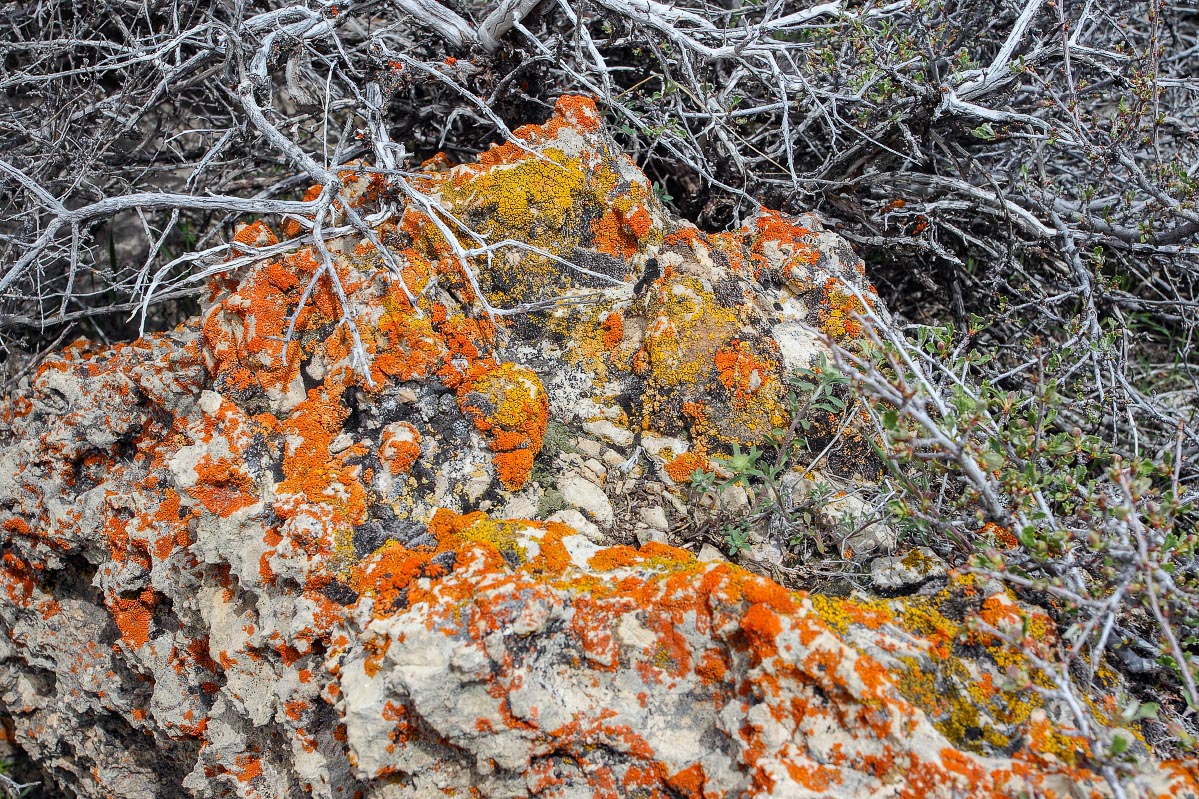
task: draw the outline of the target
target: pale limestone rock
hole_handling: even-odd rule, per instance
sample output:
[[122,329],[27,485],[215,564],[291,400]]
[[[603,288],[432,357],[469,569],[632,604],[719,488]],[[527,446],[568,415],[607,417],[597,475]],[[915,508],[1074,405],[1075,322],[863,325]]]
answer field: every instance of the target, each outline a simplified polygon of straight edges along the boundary
[[585,513],[594,521],[602,527],[611,527],[615,521],[615,514],[611,503],[601,488],[593,482],[578,474],[568,474],[559,479],[558,488],[566,502]]

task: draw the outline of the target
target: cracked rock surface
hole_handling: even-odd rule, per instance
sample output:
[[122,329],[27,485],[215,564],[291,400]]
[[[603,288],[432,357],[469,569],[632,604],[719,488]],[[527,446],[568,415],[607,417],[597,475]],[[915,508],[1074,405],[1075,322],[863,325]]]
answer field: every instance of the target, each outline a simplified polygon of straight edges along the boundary
[[[415,308],[371,244],[353,238],[329,243],[370,370],[354,369],[352,340],[334,289],[309,248],[214,279],[204,314],[172,331],[109,347],[78,341],[49,359],[0,408],[0,710],[9,737],[63,789],[82,797],[740,797],[1092,797],[1111,793],[1063,729],[1064,712],[1006,677],[1021,657],[963,622],[973,612],[1001,631],[1031,629],[1052,648],[1052,623],[973,575],[922,571],[920,594],[896,599],[805,595],[717,557],[694,558],[674,523],[687,512],[686,480],[734,445],[749,447],[787,421],[785,370],[813,366],[824,334],[843,342],[860,335],[853,313],[877,302],[851,249],[812,217],[793,219],[766,211],[733,233],[706,234],[663,213],[647,180],[608,138],[591,101],[564,97],[547,123],[517,130],[524,146],[495,146],[472,164],[426,163],[416,186],[489,242],[510,241],[473,261],[469,276],[424,211],[408,206],[379,224],[378,238],[396,253]],[[1160,762],[1133,744],[1139,795],[1197,796],[1187,764]],[[865,487],[875,472],[868,440],[849,428],[828,457],[829,477]],[[364,212],[374,213],[393,191],[380,175],[348,175]],[[277,233],[260,221],[237,234],[244,249],[275,243]],[[475,286],[494,307],[534,306],[533,314],[490,318]],[[853,548],[886,550],[893,540],[881,526]],[[782,552],[786,544],[761,539],[757,552]],[[1087,712],[1109,719],[1117,710],[1098,703]]]

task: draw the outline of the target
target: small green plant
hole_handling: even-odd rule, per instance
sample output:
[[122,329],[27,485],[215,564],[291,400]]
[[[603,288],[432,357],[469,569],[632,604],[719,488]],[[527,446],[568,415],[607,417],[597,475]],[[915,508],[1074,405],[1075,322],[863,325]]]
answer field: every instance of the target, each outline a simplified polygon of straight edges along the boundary
[[755,530],[768,531],[795,549],[811,541],[821,555],[827,554],[823,516],[820,511],[834,492],[827,483],[815,482],[807,486],[802,498],[795,496],[796,483],[810,481],[812,470],[827,451],[846,415],[847,404],[837,393],[847,393],[849,380],[822,357],[813,368],[798,370],[788,375],[788,392],[786,400],[790,421],[788,428],[774,430],[761,447],[753,446],[746,449],[734,443],[730,455],[714,458],[718,473],[698,469],[689,479],[694,507],[702,497],[720,498],[730,486],[741,486],[750,500],[750,506],[733,514],[718,515],[717,533],[728,554],[734,556],[749,548],[751,535]]
[[731,556],[735,556],[745,550],[749,549],[750,545],[748,528],[742,525],[734,525],[725,529],[725,541]]
[[[1180,480],[1183,429],[1175,446],[1154,456],[1124,456],[1099,436],[1082,430],[1107,419],[1102,400],[1075,388],[1074,371],[1085,355],[1068,346],[1049,349],[1032,339],[1032,380],[1006,388],[976,377],[989,359],[966,346],[947,327],[918,327],[908,337],[868,327],[869,342],[854,352],[835,350],[837,361],[866,401],[879,429],[879,452],[888,466],[892,517],[945,551],[957,550],[978,573],[1003,581],[1026,599],[1051,610],[1061,637],[1060,663],[1044,664],[1047,669],[1095,674],[1103,663],[1131,662],[1160,675],[1153,702],[1136,702],[1125,722],[1157,718],[1180,741],[1195,739],[1185,719],[1199,707],[1199,571],[1196,567],[1199,535],[1195,533],[1196,497]],[[1095,746],[1118,760],[1132,740],[1103,732]],[[1065,680],[1057,688],[1064,695],[1074,688]],[[1114,339],[1106,338],[1098,345],[1115,348]],[[1158,713],[1167,706],[1174,708],[1168,719]]]

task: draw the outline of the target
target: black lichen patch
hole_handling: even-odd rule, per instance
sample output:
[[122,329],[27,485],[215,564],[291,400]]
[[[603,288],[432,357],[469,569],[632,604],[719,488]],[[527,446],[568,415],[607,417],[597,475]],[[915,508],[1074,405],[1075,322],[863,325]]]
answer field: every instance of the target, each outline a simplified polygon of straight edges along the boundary
[[358,599],[360,595],[347,585],[337,580],[332,580],[321,589],[321,593],[332,601],[344,606],[353,605]]

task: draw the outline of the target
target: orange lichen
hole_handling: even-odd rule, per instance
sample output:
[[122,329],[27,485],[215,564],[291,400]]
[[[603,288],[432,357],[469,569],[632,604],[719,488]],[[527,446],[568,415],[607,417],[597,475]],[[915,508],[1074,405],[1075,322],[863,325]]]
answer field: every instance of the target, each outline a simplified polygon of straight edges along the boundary
[[1005,550],[1015,548],[1019,543],[1018,539],[1013,535],[1010,529],[997,524],[993,522],[988,522],[979,529],[978,534],[982,539],[991,543],[992,545]]
[[236,775],[239,782],[247,783],[262,776],[263,771],[261,758],[253,755],[239,755],[234,759],[239,769]]
[[109,608],[123,641],[135,650],[148,643],[152,619],[152,611],[158,600],[157,594],[147,586],[134,597],[113,597],[109,603]]
[[[299,222],[294,219],[287,219],[284,223],[282,228],[284,235],[290,238],[297,236],[305,229]],[[303,197],[303,202],[311,202],[317,199],[324,188],[319,184],[314,184],[307,189]]]
[[865,315],[866,307],[859,298],[849,291],[836,278],[830,277],[824,282],[822,299],[819,308],[819,319],[822,329],[837,340],[842,340],[859,338],[862,333],[861,323],[854,317]]
[[264,221],[258,220],[240,227],[233,237],[233,242],[248,247],[265,247],[277,244],[278,240],[274,233]]
[[624,334],[623,318],[619,312],[612,312],[607,315],[602,322],[603,336],[603,344],[605,348],[610,351],[618,348],[623,340]]
[[591,223],[591,231],[594,239],[593,245],[596,250],[621,259],[631,258],[641,246],[642,240],[648,237],[653,227],[652,215],[643,202],[644,188],[638,184],[632,184],[628,194],[619,198],[611,204],[600,218]]
[[380,461],[387,467],[391,474],[396,475],[408,472],[421,454],[421,437],[417,429],[407,422],[399,422],[388,426],[384,432],[379,450]]
[[[287,313],[299,282],[319,266],[311,252],[302,250],[278,262],[271,262],[242,281],[235,291],[209,310],[203,321],[204,354],[211,373],[218,378],[219,384],[236,390],[263,389],[281,389],[291,383],[298,374],[297,342],[293,341],[285,353],[284,342],[288,322]],[[316,307],[327,308],[331,314],[336,302],[325,279],[310,301],[307,313],[311,315]]]
[[728,346],[717,351],[713,357],[718,373],[719,380],[737,399],[743,401],[757,393],[770,378],[775,370],[774,364],[766,362],[756,356],[747,342],[736,340],[732,340]]
[[693,474],[698,471],[712,473],[713,466],[707,457],[694,451],[688,451],[677,456],[665,465],[665,469],[670,478],[676,483],[685,484],[689,482]]
[[460,407],[472,420],[476,428],[489,435],[491,447],[496,454],[494,460],[499,479],[507,489],[517,490],[526,483],[531,472],[534,457],[540,450],[548,419],[549,408],[547,395],[536,373],[526,368],[506,363],[484,372],[461,388],[458,395]]
[[189,492],[202,503],[206,510],[219,516],[226,517],[256,502],[254,482],[242,464],[236,463],[227,458],[214,459],[207,455],[196,465],[197,485]]

